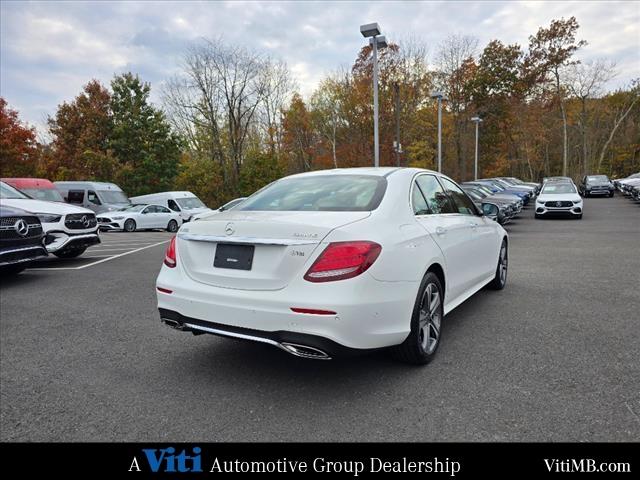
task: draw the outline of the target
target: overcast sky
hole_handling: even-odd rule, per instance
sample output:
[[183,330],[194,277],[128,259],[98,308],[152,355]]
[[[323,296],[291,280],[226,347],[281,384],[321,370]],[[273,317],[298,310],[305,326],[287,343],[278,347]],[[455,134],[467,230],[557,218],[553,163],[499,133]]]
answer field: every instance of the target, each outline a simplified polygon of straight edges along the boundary
[[202,37],[214,38],[221,35],[229,42],[249,45],[284,59],[294,74],[303,94],[308,94],[326,73],[351,64],[364,41],[359,32],[359,24],[378,21],[389,41],[411,34],[424,39],[433,55],[442,39],[453,32],[477,36],[481,47],[494,38],[526,46],[528,36],[555,18],[575,16],[581,25],[579,37],[590,42],[578,55],[583,59],[605,57],[616,60],[620,73],[609,87],[615,88],[640,75],[640,1],[524,2],[464,1],[434,2],[401,1],[389,2],[300,2],[253,1],[156,3],[149,1],[106,2],[24,2],[2,1],[0,5],[0,93],[12,107],[19,110],[23,119],[41,127],[47,115],[53,114],[58,104],[74,97],[88,80],[95,77],[107,84],[115,73],[133,71],[152,84],[153,99],[157,101],[162,82],[177,71],[180,57],[186,46]]

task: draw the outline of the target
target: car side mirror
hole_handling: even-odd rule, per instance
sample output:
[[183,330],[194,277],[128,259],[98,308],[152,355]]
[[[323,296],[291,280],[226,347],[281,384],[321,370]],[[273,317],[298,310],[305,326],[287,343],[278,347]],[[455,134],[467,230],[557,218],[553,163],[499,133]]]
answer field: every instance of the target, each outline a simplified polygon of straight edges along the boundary
[[493,220],[497,220],[499,212],[499,207],[496,205],[492,203],[483,203],[482,206],[483,214]]

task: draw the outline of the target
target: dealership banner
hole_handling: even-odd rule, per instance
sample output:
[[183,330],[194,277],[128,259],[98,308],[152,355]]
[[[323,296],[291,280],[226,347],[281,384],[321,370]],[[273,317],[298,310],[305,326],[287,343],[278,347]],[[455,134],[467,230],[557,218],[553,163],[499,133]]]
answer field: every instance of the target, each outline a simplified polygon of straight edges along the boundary
[[395,443],[391,444],[371,443],[328,444],[324,443],[269,444],[265,443],[57,443],[3,443],[0,447],[4,460],[3,469],[19,464],[23,473],[37,473],[52,474],[74,472],[122,477],[129,474],[132,478],[148,477],[210,475],[285,475],[297,477],[335,475],[358,478],[373,476],[390,476],[400,474],[431,477],[470,478],[480,475],[521,474],[540,476],[559,473],[624,474],[628,477],[638,472],[638,444],[619,443],[555,444],[513,443]]

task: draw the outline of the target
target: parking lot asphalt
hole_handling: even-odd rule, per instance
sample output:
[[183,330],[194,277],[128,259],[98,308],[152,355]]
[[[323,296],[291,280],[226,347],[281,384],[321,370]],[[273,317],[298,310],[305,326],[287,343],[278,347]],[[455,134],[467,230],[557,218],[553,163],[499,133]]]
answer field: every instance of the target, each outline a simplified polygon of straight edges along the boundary
[[[154,282],[167,244],[148,246],[170,238],[166,233],[105,234],[103,245],[87,250],[88,261],[110,260],[79,269],[59,270],[61,260],[0,283],[0,441],[576,441],[639,441],[640,429],[640,205],[620,197],[586,199],[583,220],[534,220],[532,206],[507,227],[511,240],[509,282],[503,292],[481,291],[446,317],[440,349],[434,362],[424,368],[398,364],[384,352],[331,362],[303,360],[267,346],[174,331],[161,325],[155,308]],[[133,239],[147,248],[116,258],[99,256],[137,250],[119,243]]]

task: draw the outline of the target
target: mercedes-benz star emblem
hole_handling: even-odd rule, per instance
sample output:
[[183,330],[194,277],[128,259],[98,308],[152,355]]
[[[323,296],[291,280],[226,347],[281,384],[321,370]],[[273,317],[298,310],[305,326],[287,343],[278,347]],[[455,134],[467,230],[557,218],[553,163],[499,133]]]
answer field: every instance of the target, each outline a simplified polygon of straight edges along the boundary
[[225,228],[225,231],[226,235],[233,235],[235,232],[234,224],[232,223],[228,223]]
[[89,228],[90,224],[90,222],[89,218],[85,215],[83,215],[81,219],[81,221],[83,225],[85,228]]
[[14,225],[14,228],[17,234],[23,237],[27,235],[29,230],[29,227],[27,223],[22,219],[18,219]]
[[563,206],[562,205],[562,203],[558,201],[557,203],[556,201],[556,206],[559,207]]

